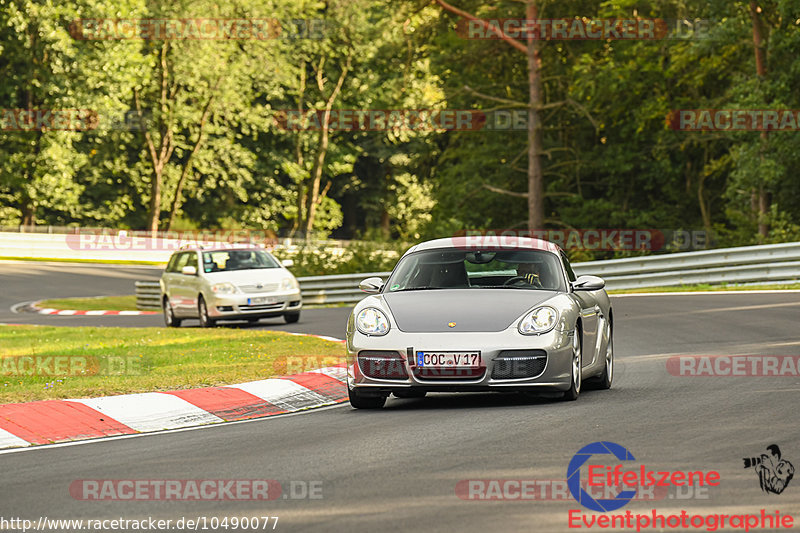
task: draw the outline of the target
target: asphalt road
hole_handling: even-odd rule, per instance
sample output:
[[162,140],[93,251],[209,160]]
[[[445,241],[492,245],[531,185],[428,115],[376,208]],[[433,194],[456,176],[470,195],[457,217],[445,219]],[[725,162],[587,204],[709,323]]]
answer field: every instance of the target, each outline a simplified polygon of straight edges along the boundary
[[[0,261],[0,323],[82,326],[158,327],[164,325],[162,315],[124,316],[55,316],[26,313],[13,313],[10,308],[20,303],[52,298],[122,295],[134,293],[136,280],[158,280],[162,272],[161,268],[79,264]],[[252,326],[244,322],[224,323],[230,327],[264,329],[325,335],[342,338],[350,308],[332,308],[328,309],[303,309],[299,323],[289,325],[280,317],[261,320],[257,325]],[[197,320],[186,320],[183,327],[199,327]]]
[[[717,294],[613,298],[617,363],[614,387],[608,391],[585,391],[576,402],[485,394],[442,394],[419,400],[390,400],[382,411],[354,411],[347,405],[305,413],[187,431],[156,434],[63,447],[47,447],[0,455],[0,517],[110,519],[208,517],[279,516],[276,531],[568,531],[568,511],[582,508],[574,501],[464,501],[455,494],[459,481],[486,479],[564,480],[569,459],[584,445],[605,439],[625,446],[647,470],[718,470],[722,484],[685,500],[671,490],[662,501],[633,501],[615,513],[679,513],[683,509],[695,514],[760,512],[791,514],[800,521],[800,473],[780,495],[762,493],[754,469],[743,469],[742,458],[762,455],[767,445],[779,443],[784,458],[800,468],[800,380],[796,377],[677,377],[667,371],[666,362],[671,355],[800,355],[798,294]],[[322,482],[322,499],[279,499],[271,502],[79,501],[70,496],[69,486],[78,479],[186,480],[255,478],[292,482]],[[1,303],[37,298],[46,291],[42,285],[36,295],[5,293]],[[98,279],[93,294],[112,288]],[[320,309],[322,316],[342,311]]]

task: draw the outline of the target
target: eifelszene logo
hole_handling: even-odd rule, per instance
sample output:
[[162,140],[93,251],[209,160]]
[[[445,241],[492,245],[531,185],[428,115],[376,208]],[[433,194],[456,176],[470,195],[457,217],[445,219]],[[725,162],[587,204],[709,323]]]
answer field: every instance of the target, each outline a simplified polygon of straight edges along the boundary
[[624,471],[622,463],[612,466],[593,464],[586,467],[587,477],[586,483],[587,488],[603,487],[607,489],[622,488],[613,498],[596,499],[582,487],[581,467],[595,455],[611,455],[620,461],[635,461],[633,454],[621,445],[606,440],[586,445],[575,454],[568,465],[567,476],[567,484],[572,497],[583,506],[593,511],[604,512],[614,511],[624,506],[635,497],[640,487],[659,487],[718,486],[720,482],[720,474],[716,471],[655,471],[647,469],[645,465],[640,464],[637,469]]
[[743,459],[745,469],[752,468],[756,471],[762,491],[775,494],[781,494],[785,489],[793,477],[794,471],[793,465],[789,462],[781,458],[781,452],[778,444],[772,444],[766,447],[769,454],[763,454],[759,457],[752,457]]
[[581,466],[587,462],[593,455],[612,454],[620,461],[635,461],[634,457],[627,449],[616,443],[603,441],[589,444],[580,449],[573,457],[568,466],[567,475],[567,482],[570,493],[576,501],[585,507],[592,510],[602,512],[612,511],[620,508],[627,504],[636,494],[636,490],[624,490],[620,492],[612,499],[595,499],[585,490],[581,486]]

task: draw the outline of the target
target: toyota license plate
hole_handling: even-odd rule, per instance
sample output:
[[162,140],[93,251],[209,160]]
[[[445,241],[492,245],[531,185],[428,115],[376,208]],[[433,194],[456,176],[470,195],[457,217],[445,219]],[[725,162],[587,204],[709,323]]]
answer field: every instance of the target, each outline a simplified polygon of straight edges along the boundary
[[436,368],[449,368],[453,367],[470,368],[477,368],[482,366],[481,354],[477,351],[467,352],[442,352],[444,351],[430,352],[418,351],[416,354],[417,367]]
[[266,305],[273,304],[277,303],[278,299],[273,297],[256,297],[252,298],[248,298],[248,305]]

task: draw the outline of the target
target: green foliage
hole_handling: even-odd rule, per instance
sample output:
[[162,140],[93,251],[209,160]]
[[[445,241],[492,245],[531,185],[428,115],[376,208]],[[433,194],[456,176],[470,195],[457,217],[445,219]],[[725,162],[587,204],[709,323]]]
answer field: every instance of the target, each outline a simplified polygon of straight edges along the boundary
[[[467,40],[456,32],[458,17],[425,0],[327,0],[206,0],[161,4],[138,0],[0,1],[0,109],[95,109],[102,122],[95,131],[0,131],[0,224],[36,223],[145,228],[157,169],[150,149],[168,139],[172,150],[159,172],[163,181],[156,215],[165,227],[175,204],[174,228],[253,228],[294,236],[305,230],[308,197],[320,166],[319,195],[312,231],[317,237],[356,238],[412,242],[475,229],[524,228],[527,223],[527,131],[330,131],[325,145],[321,132],[280,129],[274,119],[276,110],[323,109],[339,78],[343,80],[332,109],[523,109],[529,97],[527,56],[499,39]],[[676,109],[800,109],[800,8],[795,0],[760,1],[767,75],[757,77],[749,2],[742,0],[622,0],[597,3],[586,0],[539,1],[542,17],[705,19],[709,31],[658,40],[540,41],[544,99],[543,128],[546,228],[709,229],[717,235],[716,246],[799,239],[800,192],[794,170],[800,167],[800,136],[793,132],[688,132],[671,130],[664,119]],[[323,38],[254,40],[74,40],[68,26],[75,18],[214,18],[275,17],[290,31],[292,19],[325,19]],[[305,274],[355,269],[384,270],[392,260],[352,244],[344,256],[309,250],[292,251]],[[453,0],[455,6],[483,18],[524,18],[525,4],[515,0]],[[137,100],[146,122],[145,131],[107,127],[113,117],[137,116]],[[611,253],[570,251],[576,260],[609,257]],[[758,213],[753,200],[761,193],[765,207]]]

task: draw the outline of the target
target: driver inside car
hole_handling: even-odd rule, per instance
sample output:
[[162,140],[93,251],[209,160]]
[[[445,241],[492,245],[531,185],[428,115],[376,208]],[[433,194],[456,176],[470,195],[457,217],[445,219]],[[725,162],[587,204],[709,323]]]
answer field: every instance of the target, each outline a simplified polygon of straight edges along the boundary
[[540,265],[536,263],[520,263],[517,267],[517,275],[521,280],[530,285],[541,289],[543,286],[540,279]]

